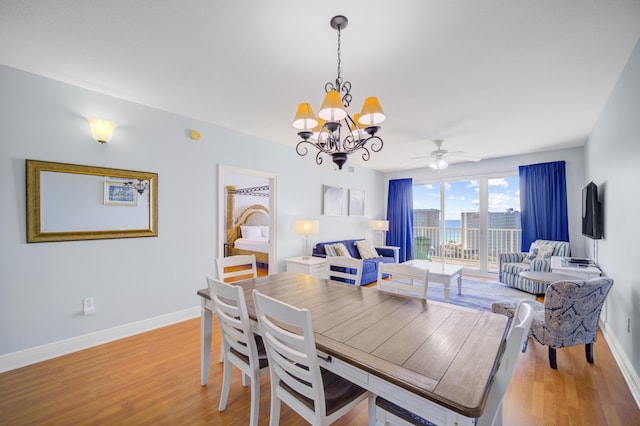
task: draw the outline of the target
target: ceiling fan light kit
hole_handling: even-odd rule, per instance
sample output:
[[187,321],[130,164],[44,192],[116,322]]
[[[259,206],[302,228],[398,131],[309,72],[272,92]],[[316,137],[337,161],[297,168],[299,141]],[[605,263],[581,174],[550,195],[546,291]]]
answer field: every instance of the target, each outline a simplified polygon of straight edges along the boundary
[[[325,84],[326,95],[316,117],[309,103],[301,103],[298,107],[293,123],[293,127],[299,130],[298,135],[302,140],[298,142],[296,149],[297,155],[304,156],[310,151],[308,145],[318,150],[316,157],[316,164],[321,165],[323,161],[322,153],[330,157],[340,170],[350,154],[362,150],[361,158],[365,161],[370,160],[370,151],[379,152],[383,146],[383,140],[376,135],[380,128],[379,124],[383,122],[386,118],[378,99],[374,97],[367,97],[361,111],[352,117],[347,110],[352,100],[351,89],[351,83],[342,79],[341,74],[341,30],[347,27],[348,19],[342,15],[337,15],[330,20],[330,26],[338,32],[337,53],[338,60],[337,77],[334,82],[329,82]],[[343,139],[341,135],[342,121],[349,131]]]

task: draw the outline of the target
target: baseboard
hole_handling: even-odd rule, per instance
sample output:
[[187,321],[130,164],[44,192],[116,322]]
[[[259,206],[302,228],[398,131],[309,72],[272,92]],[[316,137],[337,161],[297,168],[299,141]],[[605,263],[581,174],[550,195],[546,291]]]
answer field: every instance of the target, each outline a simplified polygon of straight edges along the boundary
[[613,334],[604,321],[600,321],[599,325],[603,335],[606,340],[614,358],[615,359],[632,394],[638,407],[640,408],[640,378],[634,368],[626,354],[623,350],[614,334]]
[[15,352],[0,356],[0,373],[12,370],[71,353],[96,346],[155,329],[198,317],[201,311],[201,307],[194,307],[183,310],[116,327],[63,340]]

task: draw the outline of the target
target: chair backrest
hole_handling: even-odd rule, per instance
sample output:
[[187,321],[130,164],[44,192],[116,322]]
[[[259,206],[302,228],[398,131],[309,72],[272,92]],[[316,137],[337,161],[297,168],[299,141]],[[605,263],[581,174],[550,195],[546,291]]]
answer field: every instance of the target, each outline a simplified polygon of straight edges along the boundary
[[[310,311],[306,309],[299,309],[253,290],[253,294],[259,329],[264,341],[270,367],[272,392],[277,392],[277,397],[303,416],[308,421],[313,424],[318,424],[326,411],[326,404],[322,377],[317,359],[317,355]],[[307,398],[313,402],[310,407],[300,396]]]
[[507,336],[503,354],[500,358],[498,367],[489,391],[487,402],[482,416],[478,419],[477,426],[502,425],[502,401],[515,367],[518,357],[521,352],[523,339],[528,335],[533,317],[533,308],[525,301],[520,301],[517,306]]
[[545,316],[544,325],[553,341],[546,344],[559,348],[572,345],[593,343],[596,338],[596,331],[602,307],[608,293],[613,284],[613,280],[605,277],[600,277],[585,281],[557,281],[548,287],[545,294]]
[[[219,280],[226,282],[238,281],[242,279],[255,278],[257,277],[257,271],[255,255],[236,255],[216,259]],[[231,268],[231,270],[226,271],[227,268]]]
[[[378,267],[377,290],[402,294],[426,299],[429,271],[426,269],[407,264],[387,263],[379,263]],[[383,279],[386,274],[391,275]]]
[[350,284],[361,285],[361,281],[363,269],[363,260],[344,256],[334,256],[326,258],[327,276],[329,280],[345,282]]
[[251,327],[248,315],[243,291],[241,287],[232,285],[207,277],[207,281],[211,298],[221,333],[223,345],[222,349],[226,356],[231,357],[233,363],[242,362],[251,366],[257,368],[259,361],[257,345]]

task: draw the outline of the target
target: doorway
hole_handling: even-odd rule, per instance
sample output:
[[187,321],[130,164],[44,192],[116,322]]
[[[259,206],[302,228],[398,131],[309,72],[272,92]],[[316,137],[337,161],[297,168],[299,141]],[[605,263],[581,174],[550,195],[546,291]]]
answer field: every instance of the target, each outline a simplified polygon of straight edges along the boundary
[[[247,220],[247,214],[255,210],[262,214],[251,216],[264,218],[264,211],[268,212],[267,227],[260,223],[261,236],[268,238],[268,262],[266,266],[268,273],[277,272],[277,229],[276,188],[277,182],[276,175],[270,173],[224,165],[219,165],[218,184],[218,252],[220,256],[228,255],[233,242],[229,240],[231,229],[227,229],[229,222],[239,233],[240,221]],[[232,193],[238,194],[238,204],[228,210],[228,195],[229,191],[227,187],[233,187]],[[264,258],[264,254],[256,253],[258,257]]]

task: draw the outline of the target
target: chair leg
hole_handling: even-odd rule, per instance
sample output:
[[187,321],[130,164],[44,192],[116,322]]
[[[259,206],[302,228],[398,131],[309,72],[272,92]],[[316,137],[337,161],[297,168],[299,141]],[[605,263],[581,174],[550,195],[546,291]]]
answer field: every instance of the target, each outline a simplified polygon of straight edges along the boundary
[[549,358],[550,366],[552,369],[557,369],[556,354],[556,349],[551,347],[549,347],[549,351],[548,354]]
[[590,343],[585,345],[585,350],[586,358],[588,362],[593,364],[594,362],[593,347],[593,343]]
[[231,362],[225,360],[223,368],[223,382],[222,386],[220,399],[219,406],[218,410],[221,412],[225,410],[228,396],[229,394],[232,369]]
[[250,424],[252,426],[258,426],[258,417],[260,401],[260,381],[259,374],[256,372],[251,380],[251,401]]

